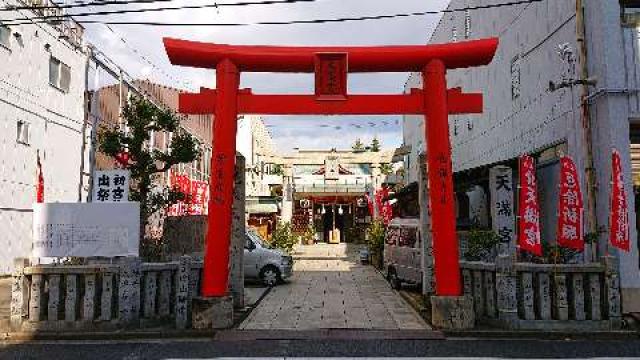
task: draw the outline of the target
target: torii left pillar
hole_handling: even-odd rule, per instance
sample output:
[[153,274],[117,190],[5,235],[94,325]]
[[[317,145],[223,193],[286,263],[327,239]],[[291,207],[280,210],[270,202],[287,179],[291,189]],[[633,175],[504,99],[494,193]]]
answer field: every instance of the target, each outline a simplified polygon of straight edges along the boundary
[[210,181],[210,194],[208,214],[207,242],[205,246],[204,266],[202,288],[203,295],[209,297],[216,297],[228,295],[229,251],[231,234],[232,212],[233,197],[225,193],[225,189],[232,189],[235,169],[236,137],[238,110],[237,99],[240,82],[240,75],[237,65],[225,58],[216,65],[216,83],[218,100],[215,105],[215,114],[213,130],[214,138],[212,150]]

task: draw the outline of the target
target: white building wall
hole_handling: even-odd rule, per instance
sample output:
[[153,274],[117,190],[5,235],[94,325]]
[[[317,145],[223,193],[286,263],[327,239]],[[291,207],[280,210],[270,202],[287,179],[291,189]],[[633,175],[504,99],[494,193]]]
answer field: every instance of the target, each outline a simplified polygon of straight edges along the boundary
[[[486,10],[474,10],[470,12],[470,39],[500,37],[500,45],[492,63],[485,67],[449,71],[447,78],[449,88],[461,86],[465,92],[483,92],[486,111],[480,115],[450,116],[450,134],[453,151],[453,162],[455,172],[497,162],[568,140],[570,153],[576,157],[579,153],[570,134],[576,125],[578,111],[576,107],[578,92],[572,94],[570,90],[549,91],[549,81],[559,82],[569,65],[558,56],[559,45],[568,44],[575,52],[575,0],[558,0]],[[406,116],[404,124],[405,144],[412,146],[409,169],[409,182],[417,179],[417,156],[424,148],[424,132],[423,121],[420,116]],[[465,12],[444,14],[429,43],[453,42],[455,36],[457,41],[465,41]],[[520,98],[512,99],[512,87],[511,64],[515,58],[520,58]],[[407,84],[407,89],[421,86],[421,74],[412,74]],[[466,1],[453,0],[449,8],[465,7]],[[492,2],[485,0],[479,0],[477,6]]]
[[[9,26],[12,34],[8,48],[0,45],[0,182],[2,186],[0,193],[0,242],[0,274],[11,272],[14,257],[29,257],[31,242],[32,204],[35,200],[36,170],[36,154],[39,150],[44,176],[46,202],[75,202],[78,198],[82,136],[81,130],[84,119],[85,55],[63,39],[59,39],[59,33],[47,24]],[[49,85],[49,56],[54,56],[71,67],[71,79],[69,92],[65,93]],[[17,121],[26,121],[29,125],[30,138],[28,144],[17,143]],[[29,12],[2,11],[0,15],[0,21],[24,16]],[[1,0],[0,6],[23,5],[14,1]],[[45,47],[46,43],[50,46],[48,52]]]
[[246,159],[246,197],[266,196],[270,196],[270,184],[274,182],[273,177],[264,178],[269,175],[266,173],[265,160],[274,153],[274,144],[270,134],[267,129],[262,117],[253,115],[244,115],[239,118],[236,140],[237,143],[236,148]]
[[[585,169],[585,148],[580,114],[579,87],[549,91],[549,82],[560,83],[564,78],[577,79],[578,64],[560,56],[560,48],[569,49],[577,60],[577,45],[575,0],[554,0],[503,7],[486,10],[482,9],[444,14],[429,43],[441,43],[469,39],[499,37],[500,43],[494,60],[486,67],[448,71],[448,87],[461,87],[468,92],[480,91],[484,94],[485,109],[482,115],[450,116],[450,134],[452,146],[454,171],[458,172],[515,158],[522,154],[535,152],[560,143],[566,143],[566,150],[574,159],[579,169]],[[637,30],[622,29],[620,25],[620,10],[617,1],[585,0],[589,74],[598,80],[597,86],[590,88],[590,92],[599,94],[591,105],[594,145],[594,164],[597,176],[597,212],[598,224],[607,230],[600,238],[600,254],[604,254],[608,236],[608,209],[611,168],[611,148],[615,147],[622,151],[625,167],[625,179],[631,179],[629,155],[629,120],[638,117],[638,98],[632,90],[638,88],[638,75]],[[626,311],[637,311],[640,306],[640,291],[636,290],[640,285],[633,191],[629,180],[627,190],[629,200],[632,252],[619,254],[622,286]],[[409,182],[416,179],[417,169],[414,165],[419,151],[424,148],[417,133],[420,118],[406,116],[404,127],[405,144],[413,146],[408,169]],[[413,74],[407,84],[407,89],[420,85],[420,74]],[[449,8],[467,7],[467,1],[453,0]],[[478,6],[495,3],[491,0],[479,0],[473,3]],[[549,177],[547,189],[558,182]],[[582,184],[585,190],[585,170],[581,170]],[[512,96],[514,88],[520,96]],[[554,212],[547,208],[546,212],[553,216]]]

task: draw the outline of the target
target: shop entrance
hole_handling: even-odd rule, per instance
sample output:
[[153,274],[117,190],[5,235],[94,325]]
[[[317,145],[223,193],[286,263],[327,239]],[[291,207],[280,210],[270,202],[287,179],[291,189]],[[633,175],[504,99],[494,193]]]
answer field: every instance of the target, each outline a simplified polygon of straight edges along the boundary
[[[455,221],[451,155],[448,114],[482,113],[482,94],[464,94],[460,88],[447,89],[446,70],[486,65],[492,61],[498,45],[498,38],[434,45],[359,47],[289,47],[267,46],[233,46],[164,38],[165,48],[172,64],[177,65],[216,69],[216,89],[202,89],[198,94],[180,94],[179,104],[180,112],[194,114],[215,114],[208,222],[202,286],[203,296],[225,296],[228,291],[229,258],[236,146],[237,119],[239,114],[288,115],[373,115],[410,114],[423,115],[425,119],[425,140],[427,155],[428,178],[436,294],[440,296],[460,296],[462,289]],[[240,89],[240,72],[291,72],[315,74],[315,94],[289,95],[265,95],[253,94],[250,89]],[[409,94],[367,95],[348,94],[348,72],[421,72],[423,76],[422,89],[413,89]]]

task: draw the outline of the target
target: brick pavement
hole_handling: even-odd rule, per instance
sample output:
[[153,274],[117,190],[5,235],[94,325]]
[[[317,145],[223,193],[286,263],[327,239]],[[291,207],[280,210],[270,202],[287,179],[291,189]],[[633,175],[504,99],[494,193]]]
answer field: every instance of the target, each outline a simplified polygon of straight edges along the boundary
[[422,330],[430,328],[398,293],[391,289],[383,277],[373,267],[360,265],[357,261],[357,246],[348,246],[344,244],[320,244],[309,246],[296,247],[294,275],[287,283],[274,288],[239,327],[248,330],[271,329],[303,330],[316,329],[385,329]]

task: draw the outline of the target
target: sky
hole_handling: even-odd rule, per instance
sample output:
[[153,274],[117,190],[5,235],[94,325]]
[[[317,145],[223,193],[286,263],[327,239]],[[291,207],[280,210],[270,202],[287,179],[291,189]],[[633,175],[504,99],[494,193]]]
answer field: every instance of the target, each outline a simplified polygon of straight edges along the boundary
[[[134,77],[148,79],[169,86],[193,91],[201,87],[215,87],[215,71],[172,66],[168,60],[162,44],[163,36],[215,43],[271,45],[380,45],[425,44],[439,20],[438,14],[404,18],[321,24],[277,25],[255,25],[239,27],[157,27],[134,25],[112,25],[111,30],[100,24],[85,24],[87,40],[105,53],[117,64]],[[192,23],[281,21],[391,14],[444,9],[449,0],[316,0],[311,2],[202,9],[192,9],[136,14],[113,15],[78,19],[125,21],[187,22]],[[374,136],[379,138],[384,148],[392,148],[402,144],[401,116],[264,116],[279,152],[288,152],[296,148],[307,149],[349,148],[357,138],[368,144]],[[242,73],[241,86],[252,88],[254,93],[313,93],[313,74]],[[348,81],[349,93],[402,93],[408,73],[379,73],[375,74],[350,74]],[[144,8],[215,3],[213,0],[177,0],[169,2],[126,6],[126,8]],[[76,9],[75,12],[122,9],[123,5]],[[216,3],[241,2],[247,0],[225,0]]]

